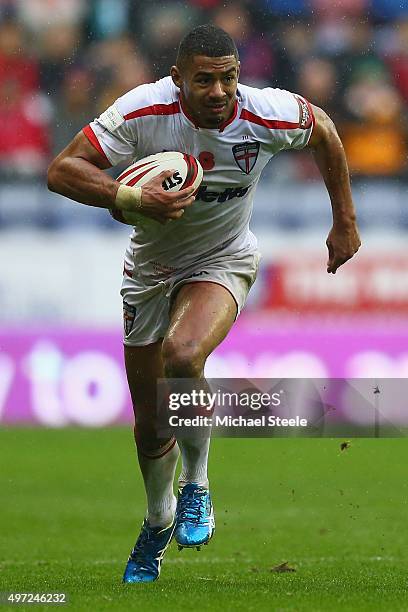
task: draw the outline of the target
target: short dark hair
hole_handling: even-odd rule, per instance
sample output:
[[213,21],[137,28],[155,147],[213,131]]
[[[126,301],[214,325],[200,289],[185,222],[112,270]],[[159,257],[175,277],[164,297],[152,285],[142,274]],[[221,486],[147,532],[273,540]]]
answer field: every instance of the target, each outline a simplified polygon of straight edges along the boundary
[[229,34],[217,26],[210,24],[198,26],[185,35],[181,41],[179,47],[176,62],[178,66],[182,65],[189,58],[196,55],[203,55],[209,57],[220,57],[234,55],[238,62],[239,56],[235,42]]

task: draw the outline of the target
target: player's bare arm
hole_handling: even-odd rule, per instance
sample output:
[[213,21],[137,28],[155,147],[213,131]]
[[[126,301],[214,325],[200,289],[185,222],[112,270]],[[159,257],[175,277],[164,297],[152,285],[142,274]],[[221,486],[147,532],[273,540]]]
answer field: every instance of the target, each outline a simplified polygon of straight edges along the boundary
[[190,187],[175,193],[167,193],[162,186],[163,180],[171,175],[172,171],[167,171],[154,178],[141,188],[124,187],[120,188],[120,184],[103,171],[111,166],[108,161],[88,140],[84,134],[80,131],[71,142],[54,160],[51,164],[48,171],[48,186],[50,190],[58,193],[83,204],[110,209],[115,207],[125,211],[136,212],[163,223],[170,219],[176,219],[183,215],[184,209],[192,204],[195,199],[192,195],[194,188]]
[[330,231],[326,242],[329,254],[327,273],[336,273],[337,269],[352,257],[358,250],[361,244],[356,221],[356,215],[352,197],[347,162],[343,146],[333,122],[323,110],[313,105],[316,123],[308,146],[312,148],[315,159],[326,185],[331,201],[333,216],[333,225]]

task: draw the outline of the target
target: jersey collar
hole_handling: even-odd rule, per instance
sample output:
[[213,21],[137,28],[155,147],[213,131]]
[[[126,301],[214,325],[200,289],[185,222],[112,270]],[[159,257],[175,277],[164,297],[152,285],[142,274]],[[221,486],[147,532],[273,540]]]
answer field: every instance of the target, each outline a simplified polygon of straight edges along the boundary
[[[196,124],[194,120],[191,116],[186,108],[181,95],[179,92],[179,102],[182,115],[187,119],[189,123],[193,125],[195,129],[200,130],[204,130],[211,129],[211,131],[216,131],[211,128],[202,128]],[[236,98],[235,102],[234,109],[233,113],[230,118],[221,124],[219,128],[216,128],[217,131],[222,132],[226,129],[225,128],[233,122],[237,116],[238,112],[238,101]]]

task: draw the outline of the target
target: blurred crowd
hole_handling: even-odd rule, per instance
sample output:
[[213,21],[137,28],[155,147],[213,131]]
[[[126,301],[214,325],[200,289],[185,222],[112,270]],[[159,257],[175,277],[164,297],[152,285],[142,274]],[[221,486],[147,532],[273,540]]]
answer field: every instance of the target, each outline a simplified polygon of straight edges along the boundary
[[[408,136],[407,124],[408,82],[408,0],[246,0],[230,2],[219,0],[143,0],[0,0],[0,97],[1,115],[0,172],[3,177],[19,176],[24,177],[43,176],[51,157],[64,147],[75,133],[126,91],[140,84],[167,75],[175,57],[178,44],[183,34],[197,24],[212,22],[227,30],[236,41],[242,62],[241,82],[259,87],[270,86],[279,87],[300,93],[328,112],[335,122],[343,139],[352,173],[356,176],[405,178],[408,174],[407,156]],[[316,172],[312,163],[300,155],[296,160],[293,172],[301,179],[313,177]]]

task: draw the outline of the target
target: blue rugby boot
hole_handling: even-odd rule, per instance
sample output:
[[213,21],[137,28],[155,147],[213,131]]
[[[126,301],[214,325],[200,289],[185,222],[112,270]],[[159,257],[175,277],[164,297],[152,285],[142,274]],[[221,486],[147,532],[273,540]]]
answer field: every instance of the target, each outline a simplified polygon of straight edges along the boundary
[[196,547],[200,551],[200,546],[208,544],[215,530],[215,521],[213,507],[209,491],[196,483],[190,483],[179,489],[176,513],[176,527],[174,535],[176,541],[179,549]]
[[150,527],[146,518],[142,525],[140,534],[133,549],[130,554],[125,570],[123,578],[123,583],[130,583],[151,582],[155,580],[159,577],[163,556],[172,539],[175,527],[175,520],[168,528],[156,527]]

